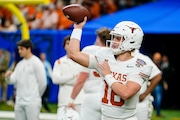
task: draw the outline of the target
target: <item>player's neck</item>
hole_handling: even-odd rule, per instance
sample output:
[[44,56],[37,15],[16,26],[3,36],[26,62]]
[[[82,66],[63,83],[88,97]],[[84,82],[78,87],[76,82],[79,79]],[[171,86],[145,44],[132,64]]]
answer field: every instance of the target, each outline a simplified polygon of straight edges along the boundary
[[124,52],[126,53],[123,53],[117,56],[116,59],[120,61],[124,61],[128,60],[132,58],[131,54],[128,52]]

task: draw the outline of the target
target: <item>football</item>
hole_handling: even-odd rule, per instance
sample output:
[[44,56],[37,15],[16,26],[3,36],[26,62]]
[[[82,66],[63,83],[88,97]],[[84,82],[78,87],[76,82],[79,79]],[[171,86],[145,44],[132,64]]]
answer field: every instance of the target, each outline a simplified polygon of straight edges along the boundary
[[83,6],[79,4],[72,4],[68,5],[64,7],[63,8],[63,12],[66,17],[67,18],[72,21],[76,23],[79,23],[83,21],[85,16],[87,16],[87,20],[89,20],[91,17],[91,15],[88,9]]

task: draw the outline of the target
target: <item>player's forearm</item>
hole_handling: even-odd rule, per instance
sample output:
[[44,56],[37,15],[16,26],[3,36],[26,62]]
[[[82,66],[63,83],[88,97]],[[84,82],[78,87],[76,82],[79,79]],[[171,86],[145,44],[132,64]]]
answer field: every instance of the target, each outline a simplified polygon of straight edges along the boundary
[[83,82],[79,83],[76,82],[74,85],[73,90],[71,96],[72,99],[75,99],[78,95],[82,89],[84,84]]
[[[108,85],[111,86],[111,87],[114,92],[115,93],[120,96],[123,100],[127,100],[128,99],[135,94],[136,94],[136,92],[140,89],[140,85],[137,84],[139,83],[129,82],[125,85],[119,82],[110,75],[112,74],[109,74],[105,76],[105,80]],[[129,86],[133,86],[133,88],[131,87]]]
[[89,62],[88,61],[88,56],[80,52],[80,43],[82,35],[82,31],[84,24],[85,26],[86,20],[85,18],[84,22],[78,24],[74,24],[74,28],[71,34],[69,48],[69,56],[70,58],[83,66],[88,67],[89,63],[88,65]]
[[162,77],[161,74],[158,74],[158,75],[151,79],[151,82],[144,94],[149,95],[147,94],[151,93],[158,84],[160,81]]
[[[127,83],[126,85],[122,84],[119,82],[114,82],[116,83],[112,84],[112,88],[114,92],[118,95],[124,100],[126,100],[130,98],[138,92],[140,88],[140,85],[137,83],[133,82],[129,82],[127,86]],[[133,86],[133,88],[131,87],[129,86]]]
[[72,57],[75,53],[80,51],[80,44],[82,33],[82,29],[76,28],[74,28],[71,34],[71,38],[69,46],[70,50],[70,55],[72,55]]
[[73,81],[71,80],[75,78],[73,78],[74,76],[70,74],[66,75],[63,75],[63,76],[58,73],[56,73],[54,72],[52,76],[52,80],[54,84],[64,84],[70,81]]

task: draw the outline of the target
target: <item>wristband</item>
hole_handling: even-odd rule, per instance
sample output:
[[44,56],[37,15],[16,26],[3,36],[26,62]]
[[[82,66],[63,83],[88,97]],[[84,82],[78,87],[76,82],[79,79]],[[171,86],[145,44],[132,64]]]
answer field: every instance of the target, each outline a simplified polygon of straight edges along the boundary
[[105,76],[105,80],[109,86],[112,86],[113,83],[117,81],[109,74]]
[[79,41],[81,40],[82,30],[82,29],[75,28],[75,30],[74,28],[71,34],[71,38],[70,36],[71,40],[73,38],[80,40]]
[[72,98],[70,98],[69,103],[74,103],[74,99]]

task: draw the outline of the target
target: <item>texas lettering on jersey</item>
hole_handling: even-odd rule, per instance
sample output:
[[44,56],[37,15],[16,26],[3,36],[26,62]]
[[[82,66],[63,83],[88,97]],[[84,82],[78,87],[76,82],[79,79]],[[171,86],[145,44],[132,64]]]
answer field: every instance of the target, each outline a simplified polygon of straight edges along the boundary
[[117,80],[121,82],[126,82],[127,78],[127,74],[123,74],[115,72],[111,72],[112,76]]
[[[123,74],[115,72],[111,72],[112,76],[117,80],[118,80],[120,84],[123,83],[121,84],[125,84],[127,80],[127,74]],[[115,100],[115,96],[116,96],[118,95],[114,93],[113,90],[111,90],[110,101],[111,104],[115,106],[122,106],[124,104],[124,100],[119,97],[121,99],[118,101]],[[105,83],[104,95],[102,99],[102,102],[106,104],[108,104],[109,101],[107,95],[108,95],[109,87],[107,83],[105,82],[107,81],[104,81]]]

